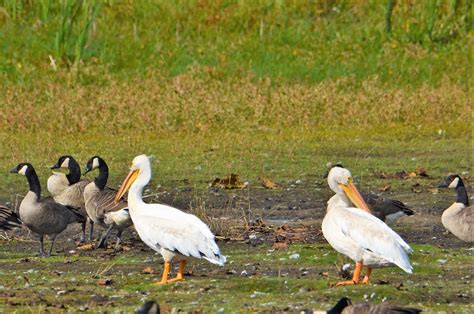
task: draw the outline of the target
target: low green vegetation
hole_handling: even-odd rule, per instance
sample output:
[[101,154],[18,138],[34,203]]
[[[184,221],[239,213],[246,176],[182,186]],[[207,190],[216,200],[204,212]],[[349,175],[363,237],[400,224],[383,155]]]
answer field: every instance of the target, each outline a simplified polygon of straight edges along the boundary
[[[277,310],[328,309],[342,296],[349,296],[356,302],[367,300],[375,303],[386,302],[401,302],[428,311],[441,310],[467,313],[472,309],[469,300],[470,294],[470,261],[472,257],[465,248],[447,250],[429,245],[415,245],[412,260],[415,270],[414,275],[409,275],[396,268],[377,269],[373,272],[373,285],[341,288],[329,288],[330,284],[340,280],[336,271],[344,262],[328,245],[314,244],[299,244],[289,246],[288,252],[276,251],[267,245],[251,246],[243,244],[220,244],[228,257],[228,263],[222,269],[203,262],[192,263],[192,274],[183,282],[162,286],[152,285],[161,276],[161,258],[151,255],[150,250],[122,252],[118,255],[99,252],[82,252],[62,255],[48,259],[32,258],[14,249],[19,243],[2,241],[2,255],[7,254],[9,258],[0,260],[3,281],[1,293],[9,292],[2,306],[27,304],[32,311],[62,309],[69,311],[88,310],[93,312],[106,310],[121,311],[132,311],[145,300],[156,300],[165,309],[197,310],[230,312],[240,309],[244,311]],[[99,285],[100,279],[112,280],[110,285]],[[151,268],[152,274],[142,272],[146,268]],[[97,264],[96,254],[100,257]]]

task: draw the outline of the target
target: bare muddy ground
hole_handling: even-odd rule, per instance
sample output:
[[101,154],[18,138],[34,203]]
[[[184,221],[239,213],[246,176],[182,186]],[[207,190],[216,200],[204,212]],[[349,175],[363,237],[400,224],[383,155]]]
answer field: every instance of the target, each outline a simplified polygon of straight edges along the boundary
[[37,258],[38,242],[25,230],[0,234],[0,311],[9,312],[47,311],[54,312],[78,311],[95,312],[130,312],[146,299],[158,300],[163,309],[204,310],[208,312],[260,311],[293,312],[309,308],[327,308],[342,296],[349,296],[358,302],[369,300],[375,303],[392,302],[433,310],[471,311],[472,289],[471,281],[472,255],[469,245],[446,233],[440,222],[441,211],[456,199],[453,193],[442,193],[432,190],[431,183],[421,187],[424,193],[414,192],[409,189],[399,189],[399,193],[384,193],[384,195],[404,201],[416,210],[416,215],[400,219],[393,228],[416,249],[412,259],[416,274],[409,276],[396,268],[374,270],[373,285],[347,288],[329,288],[330,284],[341,278],[340,267],[349,261],[335,253],[326,243],[319,229],[325,210],[325,202],[330,195],[322,184],[294,181],[274,191],[256,187],[239,190],[210,189],[197,192],[185,184],[169,190],[157,190],[149,199],[179,207],[199,215],[211,225],[217,233],[221,249],[230,259],[222,269],[201,261],[193,261],[184,282],[163,287],[152,286],[152,282],[159,279],[163,260],[141,242],[132,228],[127,233],[121,250],[95,250],[78,247],[79,225],[71,226],[60,237],[55,246],[53,257],[45,259]]

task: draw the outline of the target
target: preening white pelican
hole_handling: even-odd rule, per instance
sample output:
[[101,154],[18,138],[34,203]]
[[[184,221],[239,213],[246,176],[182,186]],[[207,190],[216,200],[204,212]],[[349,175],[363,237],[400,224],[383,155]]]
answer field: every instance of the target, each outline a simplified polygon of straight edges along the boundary
[[[148,204],[143,202],[142,197],[143,188],[147,185],[151,178],[151,163],[147,155],[140,155],[134,158],[130,171],[116,195],[115,200],[118,201],[129,189],[128,199],[129,212],[136,230],[142,240],[151,248],[162,255],[165,261],[162,279],[156,284],[163,284],[183,280],[185,265],[188,257],[203,258],[214,264],[222,266],[227,258],[221,254],[219,248],[215,242],[214,237],[208,226],[197,217],[169,206],[158,204]],[[180,260],[179,272],[175,278],[168,279],[172,258],[177,255]]]
[[[336,286],[357,284],[362,283],[367,284],[370,278],[372,267],[396,265],[408,273],[412,273],[413,270],[407,254],[412,252],[410,246],[396,233],[382,221],[371,214],[366,204],[352,181],[351,171],[339,166],[334,166],[328,174],[328,183],[332,191],[336,193],[328,202],[327,212],[322,223],[322,230],[326,239],[335,250],[353,259],[356,263],[353,279],[348,281],[338,282]],[[367,272],[361,281],[360,276],[363,265],[367,266]]]

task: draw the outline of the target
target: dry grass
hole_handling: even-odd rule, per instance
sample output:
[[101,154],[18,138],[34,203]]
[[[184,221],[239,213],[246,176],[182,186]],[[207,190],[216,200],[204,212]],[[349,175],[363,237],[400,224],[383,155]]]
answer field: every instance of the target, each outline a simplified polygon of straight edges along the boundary
[[438,87],[424,86],[411,90],[384,87],[376,78],[359,84],[349,78],[315,84],[298,83],[292,84],[275,84],[267,79],[255,79],[251,77],[224,82],[212,79],[212,74],[206,77],[190,74],[181,75],[173,79],[163,81],[158,73],[151,73],[147,79],[137,79],[125,82],[113,81],[107,86],[71,86],[62,83],[38,82],[34,88],[21,86],[5,87],[0,99],[3,108],[0,112],[0,131],[12,132],[21,131],[32,132],[43,131],[52,134],[63,133],[101,133],[105,130],[110,134],[116,134],[128,129],[138,132],[152,132],[162,134],[179,131],[190,132],[216,131],[241,132],[265,130],[275,132],[287,128],[311,131],[315,128],[338,126],[360,129],[382,125],[386,127],[401,125],[419,130],[427,129],[450,128],[458,134],[467,134],[470,130],[465,118],[471,116],[472,99],[468,90],[447,81],[441,83]]

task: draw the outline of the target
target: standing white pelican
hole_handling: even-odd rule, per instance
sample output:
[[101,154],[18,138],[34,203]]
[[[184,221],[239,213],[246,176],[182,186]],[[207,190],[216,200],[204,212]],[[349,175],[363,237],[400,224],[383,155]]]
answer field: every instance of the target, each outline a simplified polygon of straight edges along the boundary
[[[143,202],[142,197],[143,188],[147,185],[151,178],[151,164],[149,158],[145,155],[139,155],[133,160],[130,172],[124,181],[116,195],[115,201],[119,200],[129,189],[128,200],[129,212],[135,228],[143,242],[163,256],[165,263],[161,281],[155,283],[162,284],[183,280],[187,257],[203,258],[214,264],[222,266],[227,258],[221,254],[219,248],[215,242],[214,237],[208,226],[195,216],[166,205],[158,204],[148,204]],[[176,278],[168,279],[172,258],[177,255],[181,262]]]
[[[352,181],[351,173],[343,167],[337,166],[331,169],[328,176],[328,183],[332,191],[336,193],[328,202],[327,212],[322,223],[322,230],[326,239],[335,250],[353,259],[356,263],[353,279],[348,281],[338,282],[336,286],[357,284],[361,283],[368,284],[373,267],[380,266],[396,265],[408,273],[412,273],[413,270],[407,254],[412,252],[410,246],[381,220],[371,214],[366,204]],[[363,279],[359,279],[363,265],[367,266],[367,271]],[[352,202],[357,208],[352,207]]]

